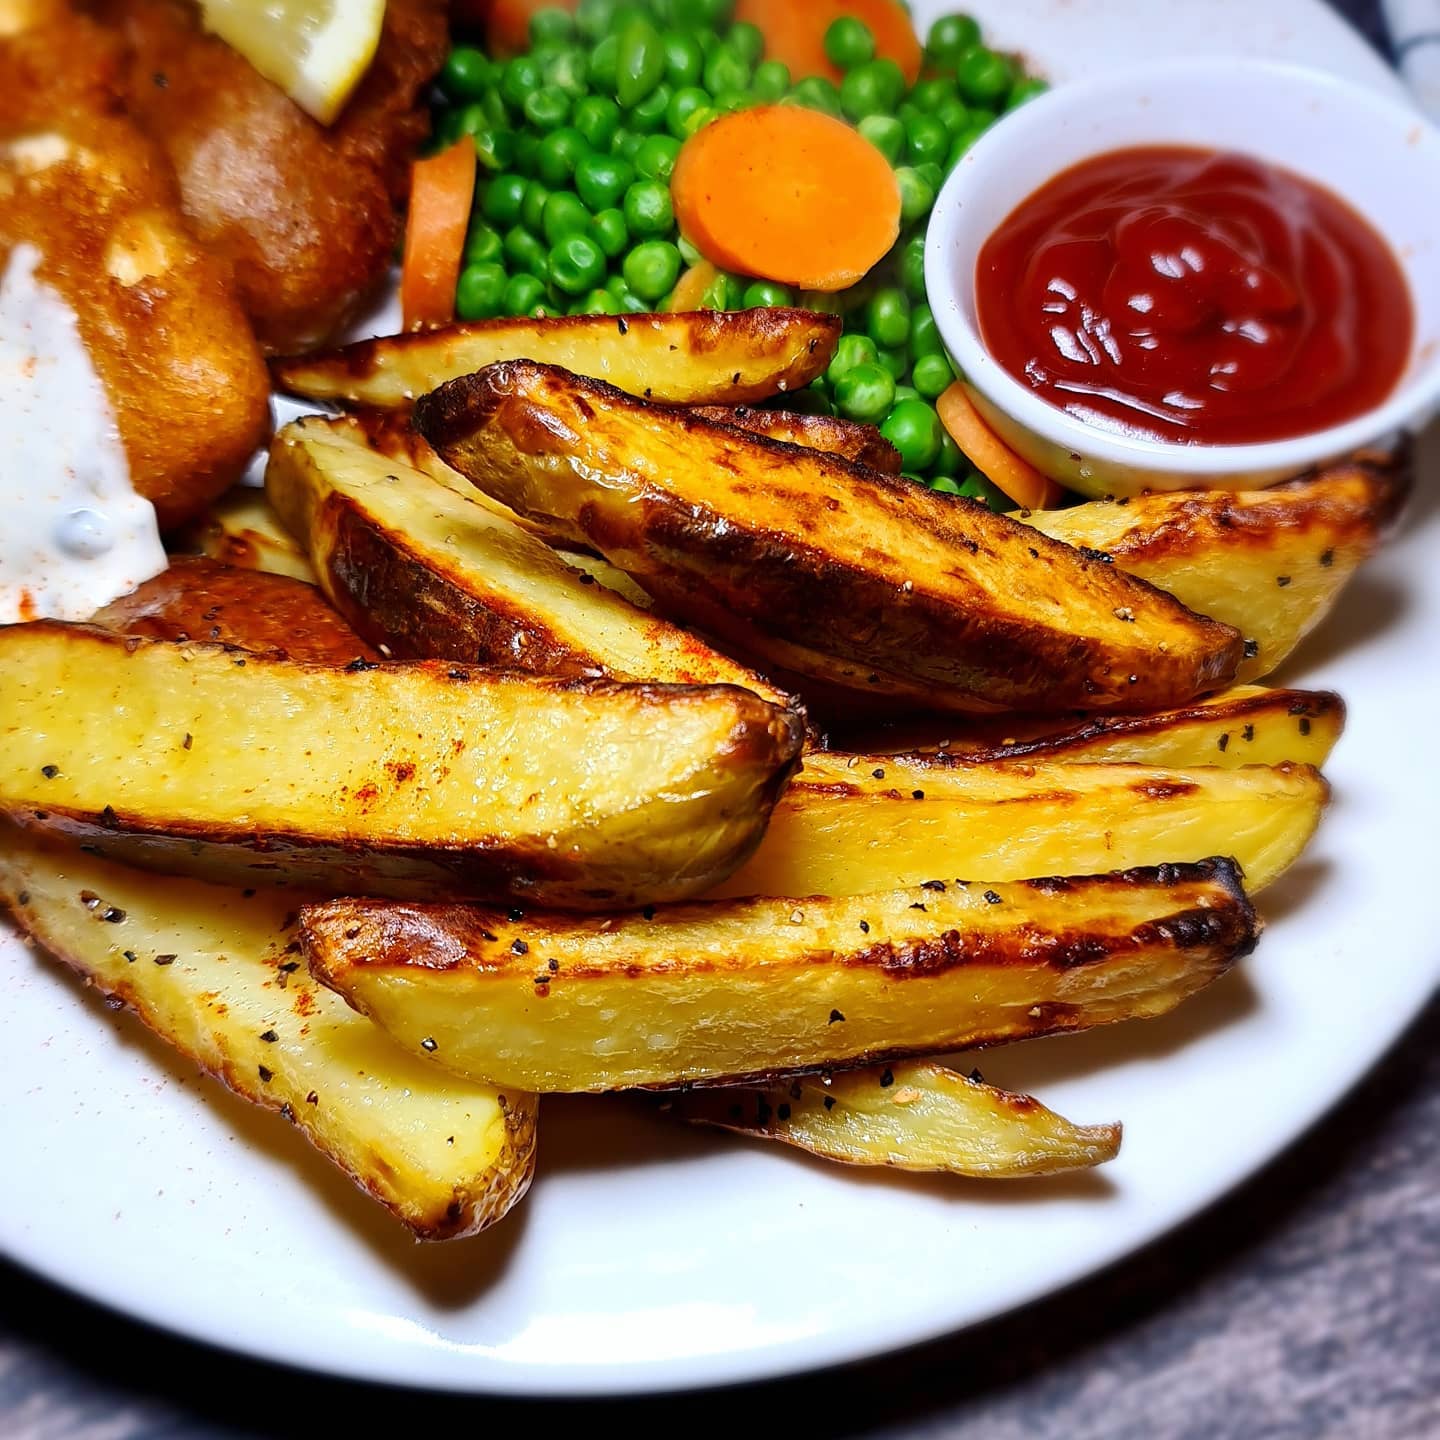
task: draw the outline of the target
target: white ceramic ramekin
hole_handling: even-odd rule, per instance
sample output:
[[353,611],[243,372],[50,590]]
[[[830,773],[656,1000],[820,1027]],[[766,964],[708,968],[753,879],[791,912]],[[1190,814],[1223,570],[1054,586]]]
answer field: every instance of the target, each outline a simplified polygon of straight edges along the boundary
[[[1239,488],[1269,484],[1415,424],[1440,402],[1440,132],[1404,104],[1318,70],[1265,62],[1200,60],[1168,63],[1063,86],[1017,109],[989,131],[960,161],[937,200],[927,239],[925,280],[941,337],[972,388],[977,407],[1014,448],[1044,472],[1089,495],[1124,494],[1144,489]],[[1389,241],[1407,276],[1415,309],[1415,339],[1410,363],[1398,386],[1381,406],[1343,424],[1283,441],[1238,445],[1178,444],[1102,432],[1071,416],[1010,375],[989,355],[980,337],[975,304],[975,261],[985,240],[1021,201],[1062,170],[1096,154],[1155,143],[1245,152],[1312,179],[1349,201]]]

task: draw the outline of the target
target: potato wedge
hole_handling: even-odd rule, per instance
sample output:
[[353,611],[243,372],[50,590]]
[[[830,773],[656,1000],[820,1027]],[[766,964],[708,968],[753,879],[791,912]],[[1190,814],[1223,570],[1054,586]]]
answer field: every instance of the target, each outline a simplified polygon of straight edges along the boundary
[[1236,628],[1246,637],[1246,654],[1236,679],[1250,682],[1274,670],[1323,617],[1361,561],[1373,552],[1404,498],[1408,483],[1398,465],[1352,462],[1268,490],[1234,493],[1219,491],[1152,493],[1124,501],[1093,501],[1064,510],[1028,513],[1026,523],[1057,540],[1107,553],[1118,567],[1172,594],[1184,604]]
[[856,666],[887,671],[922,688],[935,705],[970,710],[1155,709],[1225,684],[1242,656],[1237,632],[1185,610],[1168,596],[979,506],[815,452],[716,426],[682,410],[646,404],[611,387],[526,361],[496,366],[450,383],[417,403],[415,423],[444,459],[491,495],[622,566],[675,615],[723,638],[740,619],[748,632],[823,651]]
[[1274,765],[1288,762],[1319,767],[1327,761],[1345,726],[1345,704],[1336,692],[1236,686],[1177,709],[1144,715],[1084,716],[1068,724],[1022,717],[978,723],[947,739],[942,747],[924,746],[975,763],[1032,762],[1107,763],[1122,762],[1180,767]]
[[902,468],[900,452],[882,435],[877,427],[836,417],[741,406],[696,406],[692,412],[711,423],[728,425],[778,441],[823,451],[886,473],[899,474]]
[[443,658],[558,675],[582,675],[686,684],[739,685],[779,705],[791,702],[765,680],[678,627],[638,609],[564,562],[541,541],[414,469],[377,454],[346,422],[311,418],[283,428],[273,443],[266,478],[267,492],[285,523],[305,544],[326,596],[363,636],[401,658]]
[[780,1081],[762,1089],[705,1088],[688,1091],[673,1101],[675,1115],[687,1121],[787,1144],[838,1163],[996,1179],[1044,1176],[1093,1167],[1116,1157],[1121,1143],[1121,1125],[1076,1126],[1030,1097],[1005,1091],[931,1061],[914,1061]]
[[294,895],[268,891],[241,891],[173,878],[158,886],[152,878],[0,820],[0,902],[29,936],[221,1083],[257,1106],[278,1112],[378,1202],[423,1239],[447,1239],[473,1234],[500,1219],[525,1193],[534,1170],[536,1098],[465,1081],[419,1062],[310,977],[296,960]]
[[707,902],[598,920],[531,912],[514,921],[497,908],[338,900],[305,907],[301,940],[314,973],[411,1049],[463,1074],[538,1091],[591,1091],[727,1080],[923,1055],[1163,1013],[1212,980],[1253,946],[1260,926],[1231,861],[1216,861],[1080,879],[1035,880],[1012,885],[953,882],[855,897]]
[[800,750],[799,717],[735,687],[625,686],[606,681],[566,682],[430,662],[337,666],[304,665],[215,646],[136,640],[85,627],[40,623],[0,629],[0,811],[84,838],[107,854],[178,873],[284,880],[376,893],[472,893],[595,909],[694,894],[724,877],[752,851]]
[[501,361],[528,358],[601,379],[634,394],[667,403],[741,405],[803,388],[824,371],[834,353],[841,329],[840,317],[806,310],[780,308],[730,312],[711,311],[614,317],[601,315],[545,319],[507,318],[457,324],[439,329],[362,341],[334,351],[271,360],[271,374],[278,387],[296,395],[383,410],[406,410],[418,397],[448,381]]
[[1328,785],[1314,768],[1293,765],[1173,770],[1136,765],[1043,763],[973,765],[942,757],[884,757],[813,753],[779,801],[760,847],[742,868],[712,892],[716,896],[851,895],[923,883],[938,869],[1008,881],[1049,874],[1078,874],[1203,859],[1224,850],[1240,864],[1251,895],[1273,882],[1298,859],[1317,829],[1329,799]]
[[317,581],[315,573],[298,542],[282,525],[262,491],[249,485],[232,488],[175,538],[178,547],[232,567],[276,574],[313,584]]

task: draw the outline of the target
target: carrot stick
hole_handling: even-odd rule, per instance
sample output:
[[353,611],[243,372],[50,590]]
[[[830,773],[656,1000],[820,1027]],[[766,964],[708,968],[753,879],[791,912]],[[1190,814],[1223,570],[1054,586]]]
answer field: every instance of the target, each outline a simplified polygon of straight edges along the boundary
[[979,413],[964,382],[956,380],[935,402],[938,415],[958,447],[984,476],[1023,509],[1044,509],[1053,507],[1063,495],[1061,487],[1023,459],[1002,439]]
[[821,75],[839,84],[843,73],[829,60],[824,49],[824,35],[831,22],[844,15],[853,15],[867,25],[877,41],[877,57],[888,57],[898,63],[908,84],[914,84],[922,67],[922,49],[906,9],[896,0],[738,0],[734,19],[756,25],[765,37],[765,57],[786,63],[794,80]]
[[894,174],[880,152],[843,121],[797,106],[763,106],[721,117],[693,134],[680,151],[671,180],[673,206],[683,234],[705,257],[723,269],[819,291],[834,292],[855,284],[889,251],[899,233],[900,197]]
[[486,27],[487,48],[493,56],[505,58],[527,52],[530,47],[529,30],[531,18],[540,11],[548,9],[562,9],[574,12],[579,0],[491,0]]
[[412,168],[412,183],[402,265],[401,292],[403,323],[405,330],[446,323],[453,318],[455,295],[475,187],[477,156],[473,141],[466,135],[435,156],[415,162]]

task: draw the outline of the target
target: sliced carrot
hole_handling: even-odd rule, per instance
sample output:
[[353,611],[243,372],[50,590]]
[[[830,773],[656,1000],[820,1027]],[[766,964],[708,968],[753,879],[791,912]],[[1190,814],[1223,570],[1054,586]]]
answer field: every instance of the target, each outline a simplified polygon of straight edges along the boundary
[[1063,495],[1062,488],[1017,454],[995,431],[979,413],[964,382],[956,380],[938,399],[936,406],[940,419],[959,448],[982,474],[1023,509],[1045,509],[1054,507]]
[[786,63],[794,80],[821,75],[839,84],[843,73],[827,57],[824,47],[825,32],[834,20],[848,14],[864,22],[876,38],[877,56],[893,59],[900,67],[909,85],[916,81],[922,68],[922,49],[906,8],[896,0],[737,0],[734,19],[754,24],[765,37],[765,57]]
[[435,156],[415,162],[412,168],[412,181],[400,285],[404,329],[410,330],[451,320],[475,186],[477,158],[474,142],[466,135]]
[[564,9],[572,12],[577,8],[578,0],[491,0],[486,27],[487,48],[492,56],[508,57],[527,52],[530,47],[529,31],[531,18],[540,11],[550,9]]
[[900,196],[894,173],[879,151],[843,121],[797,106],[763,106],[722,116],[693,134],[680,151],[671,180],[673,206],[683,234],[705,257],[721,268],[812,290],[834,292],[855,284],[890,250],[899,232]]
[[665,310],[672,313],[696,311],[702,308],[705,295],[722,272],[709,261],[703,259],[687,269],[681,276],[665,304]]

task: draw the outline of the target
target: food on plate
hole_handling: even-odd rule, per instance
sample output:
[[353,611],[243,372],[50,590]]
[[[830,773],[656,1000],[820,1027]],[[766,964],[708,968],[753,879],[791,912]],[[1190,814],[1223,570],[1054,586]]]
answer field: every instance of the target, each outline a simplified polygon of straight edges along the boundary
[[94,614],[89,623],[126,635],[177,642],[213,642],[300,662],[345,665],[357,660],[377,661],[380,657],[321,597],[314,587],[285,576],[224,565],[204,557],[175,556],[167,570]]
[[1048,1175],[1092,1167],[1114,1158],[1119,1149],[1122,1128],[1116,1124],[1078,1126],[1049,1110],[1032,1097],[1008,1092],[933,1062],[911,1061],[817,1076],[804,1075],[758,1088],[695,1088],[674,1100],[675,1114],[688,1121],[787,1144],[841,1164],[883,1166],[909,1171],[937,1171],[978,1178],[1012,1178]]
[[978,411],[964,382],[957,380],[942,393],[936,403],[937,414],[950,437],[987,481],[1021,509],[1044,510],[1057,506],[1063,493],[1060,486],[1021,457],[1000,437]]
[[827,452],[883,472],[897,474],[901,471],[901,455],[880,433],[876,427],[831,416],[806,414],[746,406],[698,406],[693,409],[699,417],[713,423],[729,425],[776,440]]
[[895,174],[881,152],[846,122],[799,106],[768,105],[716,118],[689,137],[675,160],[670,189],[680,231],[710,262],[734,271],[809,290],[832,292],[850,288],[867,275],[895,244],[901,225],[901,193]]
[[411,1049],[456,1072],[538,1091],[586,1091],[718,1081],[932,1054],[1164,1013],[1214,979],[1253,947],[1260,927],[1231,861],[1216,861],[1082,878],[988,884],[937,878],[923,886],[851,897],[700,902],[598,918],[529,910],[513,921],[502,908],[341,899],[302,909],[302,943],[313,973]]
[[1025,522],[1055,539],[1104,553],[1119,568],[1176,596],[1183,604],[1236,628],[1245,637],[1246,652],[1235,678],[1249,682],[1273,671],[1329,610],[1361,561],[1374,551],[1405,496],[1409,483],[1402,465],[1361,459],[1265,490],[1234,492],[1208,490],[1141,494],[1128,500],[1088,502],[1065,510],[1031,513]]
[[[186,229],[174,181],[160,153],[126,117],[112,112],[102,84],[116,62],[112,37],[83,17],[47,9],[38,24],[0,42],[0,262],[4,268],[7,416],[23,432],[7,437],[7,453],[24,456],[19,468],[70,476],[63,493],[41,485],[16,500],[42,529],[80,507],[111,522],[106,550],[97,519],[82,540],[68,546],[37,535],[45,563],[55,571],[88,559],[97,575],[127,547],[130,566],[150,569],[97,580],[92,608],[159,568],[155,523],[169,529],[198,511],[238,477],[268,428],[268,385],[262,361],[226,270]],[[133,494],[154,504],[155,519],[133,510]],[[125,548],[118,533],[123,525],[137,538]],[[85,614],[81,596],[62,613]],[[52,63],[61,53],[75,69]],[[26,618],[6,608],[0,619]]]
[[416,425],[445,461],[500,501],[553,527],[627,570],[680,617],[723,636],[742,620],[755,642],[777,639],[834,655],[863,670],[852,688],[866,691],[864,667],[876,667],[928,688],[935,708],[976,710],[1086,708],[1136,710],[1174,704],[1229,681],[1241,659],[1242,637],[1080,551],[1046,541],[1030,528],[926,492],[922,487],[812,451],[750,436],[549,366],[524,361],[501,364],[445,385],[416,403]]
[[182,552],[194,552],[231,567],[282,575],[314,585],[317,576],[299,544],[279,521],[261,490],[244,484],[230,490],[174,537]]
[[205,644],[182,645],[45,622],[0,631],[0,812],[83,839],[106,855],[177,873],[314,884],[335,892],[472,894],[587,908],[610,908],[695,895],[734,869],[752,850],[799,753],[803,730],[798,715],[732,686],[686,687],[543,679],[440,662],[307,664]]
[[397,658],[443,658],[558,675],[583,675],[695,685],[735,684],[780,705],[793,703],[765,680],[687,632],[639,609],[586,576],[507,519],[369,448],[361,432],[344,422],[313,418],[288,426],[275,438],[266,477],[267,492],[286,525],[306,546],[326,595],[359,632]]
[[453,319],[455,289],[460,270],[461,252],[476,180],[477,161],[474,143],[463,137],[439,153],[416,162],[412,169],[401,288],[402,326],[407,331],[445,323]]
[[836,317],[797,310],[769,310],[731,314],[704,313],[623,317],[587,316],[561,320],[508,319],[457,325],[433,331],[361,341],[330,353],[273,360],[272,373],[279,387],[302,397],[388,410],[408,409],[416,398],[457,377],[468,375],[500,361],[526,357],[604,379],[624,390],[659,401],[692,404],[746,404],[803,388],[826,367],[840,330]]
[[758,850],[738,872],[710,892],[718,896],[776,896],[849,895],[919,884],[932,875],[942,856],[947,869],[1003,882],[1050,874],[1081,874],[1199,860],[1223,851],[1240,865],[1248,894],[1257,894],[1296,861],[1314,834],[1328,802],[1328,787],[1316,770],[1295,764],[1172,770],[1150,766],[1088,763],[974,764],[948,756],[873,756],[814,753],[782,796]]
[[513,1089],[503,1092],[439,1072],[410,1055],[306,974],[295,943],[297,895],[280,891],[229,889],[171,877],[158,886],[153,878],[0,820],[0,900],[21,930],[104,995],[113,1008],[129,1008],[146,1027],[236,1094],[285,1118],[366,1192],[423,1239],[447,1239],[472,1234],[501,1218],[525,1193],[533,1172],[536,1118],[535,1097]]
[[120,32],[127,48],[120,87],[127,110],[164,150],[177,174],[186,216],[202,243],[233,268],[238,294],[265,348],[293,351],[334,337],[371,300],[388,273],[400,229],[399,208],[406,195],[410,160],[428,129],[424,95],[445,54],[445,0],[389,0],[375,60],[333,125],[321,125],[219,37],[205,33],[195,8],[178,0],[98,0],[97,13]]
[[[820,76],[840,85],[848,68],[878,56],[895,62],[908,83],[915,84],[924,58],[906,6],[895,0],[777,0],[737,0],[733,16],[738,24],[752,24],[762,33],[766,57],[784,64],[795,78]],[[843,22],[857,20],[868,34],[868,40]],[[979,30],[970,22],[974,40],[978,40]]]
[[991,358],[1030,391],[1102,431],[1169,443],[1230,445],[1283,440],[1340,424],[1372,410],[1391,393],[1409,362],[1415,321],[1408,285],[1398,259],[1370,222],[1329,189],[1257,157],[1171,145],[1112,150],[1073,164],[1024,199],[986,240],[975,263],[974,291],[979,329]]

